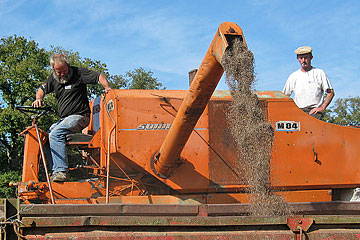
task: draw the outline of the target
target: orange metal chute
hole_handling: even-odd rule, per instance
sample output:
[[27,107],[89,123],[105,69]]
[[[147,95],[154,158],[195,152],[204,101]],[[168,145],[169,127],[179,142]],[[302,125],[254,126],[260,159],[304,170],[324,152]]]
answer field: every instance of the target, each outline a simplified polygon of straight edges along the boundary
[[169,131],[159,151],[155,156],[154,163],[154,170],[156,174],[164,178],[169,177],[176,164],[185,145],[197,122],[204,110],[222,75],[224,71],[221,62],[222,57],[234,38],[238,38],[246,45],[241,28],[233,23],[227,22],[222,24],[221,24],[201,64],[197,73],[190,86],[189,90],[184,99],[181,105]]

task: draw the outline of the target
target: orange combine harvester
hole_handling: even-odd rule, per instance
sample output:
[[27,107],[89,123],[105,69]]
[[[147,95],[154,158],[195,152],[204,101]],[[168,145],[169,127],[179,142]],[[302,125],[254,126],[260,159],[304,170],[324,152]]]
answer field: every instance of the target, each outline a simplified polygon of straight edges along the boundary
[[[226,118],[226,110],[232,99],[229,91],[214,91],[224,71],[220,63],[223,55],[235,39],[240,39],[246,45],[242,30],[234,23],[226,22],[221,24],[188,90],[113,90],[104,96],[94,99],[91,103],[92,112],[90,124],[84,133],[71,135],[68,145],[75,145],[84,151],[84,160],[80,167],[87,171],[88,178],[70,182],[56,183],[39,177],[39,170],[43,167],[42,146],[47,140],[47,133],[37,128],[36,122],[22,133],[26,137],[22,181],[17,183],[19,200],[15,203],[8,201],[4,202],[20,211],[18,217],[22,224],[15,233],[29,239],[65,239],[74,235],[80,239],[118,239],[211,239],[218,236],[228,239],[260,239],[268,235],[291,239],[322,239],[323,234],[334,234],[340,237],[352,237],[360,233],[357,228],[345,232],[327,228],[319,232],[319,224],[343,226],[347,229],[360,219],[353,216],[359,213],[360,207],[357,203],[343,202],[351,197],[352,189],[360,185],[359,163],[360,149],[360,129],[335,125],[318,120],[306,114],[295,105],[292,99],[278,91],[255,92],[266,118],[275,130],[271,162],[271,188],[275,194],[281,195],[298,216],[270,217],[251,217],[249,212],[248,195],[243,177],[246,170],[241,168]],[[329,219],[329,214],[338,217]],[[340,221],[339,216],[348,220]]]

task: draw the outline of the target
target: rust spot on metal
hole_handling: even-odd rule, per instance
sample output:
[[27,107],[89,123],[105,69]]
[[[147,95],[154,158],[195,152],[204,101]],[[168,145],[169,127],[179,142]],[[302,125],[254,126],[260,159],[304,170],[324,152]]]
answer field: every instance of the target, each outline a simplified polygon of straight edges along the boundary
[[289,227],[293,232],[297,232],[301,230],[306,231],[310,228],[314,221],[312,218],[306,218],[302,216],[296,216],[292,217],[289,217],[287,220],[287,224]]

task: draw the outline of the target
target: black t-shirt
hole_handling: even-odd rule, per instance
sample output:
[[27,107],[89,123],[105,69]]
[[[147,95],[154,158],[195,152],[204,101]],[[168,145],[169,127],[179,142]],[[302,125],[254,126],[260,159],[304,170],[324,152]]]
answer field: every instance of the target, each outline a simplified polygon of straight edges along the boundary
[[54,78],[52,74],[48,77],[46,81],[41,87],[45,94],[50,93],[54,91],[56,95],[58,102],[58,111],[61,118],[66,117],[70,115],[77,114],[84,115],[82,114],[90,113],[89,101],[88,101],[86,84],[94,84],[98,83],[99,76],[100,74],[82,67],[75,67],[71,66],[73,73],[72,78],[65,84],[61,84]]

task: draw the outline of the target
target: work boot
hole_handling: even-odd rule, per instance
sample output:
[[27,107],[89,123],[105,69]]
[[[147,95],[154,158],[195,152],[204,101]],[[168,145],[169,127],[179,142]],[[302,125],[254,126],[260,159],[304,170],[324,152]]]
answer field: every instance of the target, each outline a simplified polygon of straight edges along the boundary
[[69,173],[67,172],[55,172],[55,174],[54,172],[50,178],[50,181],[53,182],[64,182],[69,180]]

